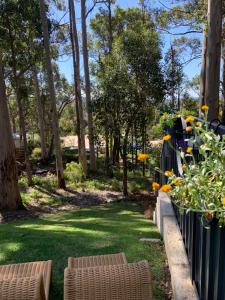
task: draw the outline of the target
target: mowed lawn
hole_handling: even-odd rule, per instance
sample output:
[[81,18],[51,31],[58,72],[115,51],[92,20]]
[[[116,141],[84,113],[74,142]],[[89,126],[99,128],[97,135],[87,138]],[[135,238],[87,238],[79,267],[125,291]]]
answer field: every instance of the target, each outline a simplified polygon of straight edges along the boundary
[[125,252],[129,262],[133,262],[145,259],[149,261],[151,268],[153,279],[153,285],[154,299],[165,299],[165,291],[163,286],[165,267],[165,254],[162,245],[145,245],[138,240],[142,237],[151,238],[159,238],[160,236],[154,224],[150,221],[145,219],[142,214],[142,209],[138,204],[127,202],[118,202],[112,204],[84,209],[42,217],[38,219],[30,219],[7,224],[0,225],[0,264],[5,264],[34,261],[43,260],[53,260],[53,281],[50,299],[59,300],[63,299],[63,275],[67,262],[68,256],[80,256],[106,254],[121,252]]

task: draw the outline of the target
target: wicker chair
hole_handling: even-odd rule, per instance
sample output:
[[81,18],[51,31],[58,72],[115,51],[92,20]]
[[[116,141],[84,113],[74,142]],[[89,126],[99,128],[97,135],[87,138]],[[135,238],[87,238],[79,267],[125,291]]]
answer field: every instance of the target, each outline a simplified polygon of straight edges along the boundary
[[42,276],[41,274],[40,274],[36,276],[19,278],[7,279],[0,280],[0,299],[3,300],[46,300]]
[[64,300],[152,300],[151,280],[151,276],[148,263],[147,261],[144,261],[136,263],[117,265],[102,266],[94,267],[73,269],[67,268],[65,269],[64,278]]
[[104,255],[92,256],[80,257],[76,258],[70,257],[68,259],[68,267],[71,268],[82,268],[100,266],[114,265],[121,264],[127,264],[127,260],[125,254],[123,253],[118,253],[116,254]]
[[[0,285],[1,285],[0,289],[4,289],[5,294],[7,286],[4,282],[8,282],[8,286],[11,287],[11,284],[9,284],[12,280],[12,285],[19,286],[20,278],[22,283],[24,278],[24,285],[27,285],[31,287],[35,286],[36,289],[41,276],[43,283],[43,287],[45,294],[45,298],[39,298],[48,300],[49,296],[49,292],[51,280],[52,265],[52,261],[40,261],[38,262],[34,262],[17,264],[5,265],[0,266]],[[10,294],[10,297],[5,299],[14,299]],[[21,299],[28,299],[30,298],[21,298]],[[34,281],[36,277],[37,282]],[[30,299],[37,299],[31,297]],[[40,294],[44,294],[41,292],[40,290]],[[9,290],[11,293],[11,288]],[[16,300],[20,298],[15,298]],[[1,297],[0,295],[0,299],[2,299]]]

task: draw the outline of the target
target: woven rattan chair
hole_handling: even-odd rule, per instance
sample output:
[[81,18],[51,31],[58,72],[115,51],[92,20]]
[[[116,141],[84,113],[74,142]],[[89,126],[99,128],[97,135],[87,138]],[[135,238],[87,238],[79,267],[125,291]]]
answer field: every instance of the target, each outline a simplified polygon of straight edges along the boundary
[[80,257],[76,258],[70,257],[68,259],[68,267],[71,268],[78,268],[91,267],[98,266],[123,264],[127,264],[127,260],[125,254],[123,253],[118,253],[116,254],[104,255],[92,256]]
[[46,300],[44,288],[43,283],[43,279],[41,274],[38,274],[40,275],[29,277],[5,279],[0,279],[0,299],[3,300]]
[[147,261],[137,262],[139,263],[128,264],[94,267],[73,269],[67,268],[65,269],[64,278],[64,300],[152,300],[151,280],[151,276],[148,263]]
[[[21,279],[25,278],[36,277],[40,275],[42,276],[46,300],[48,300],[49,296],[49,292],[51,280],[52,265],[52,261],[41,261],[37,262],[33,262],[17,264],[5,265],[1,265],[0,268],[0,281],[6,281],[8,282],[13,279]],[[10,300],[15,298],[9,298]]]

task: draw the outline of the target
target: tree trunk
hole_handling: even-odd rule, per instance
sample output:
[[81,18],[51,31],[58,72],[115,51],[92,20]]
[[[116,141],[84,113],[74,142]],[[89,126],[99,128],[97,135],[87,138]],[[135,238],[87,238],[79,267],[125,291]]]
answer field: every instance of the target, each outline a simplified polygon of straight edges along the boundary
[[127,148],[128,142],[129,128],[127,128],[123,142],[123,149],[122,153],[123,165],[123,193],[126,198],[128,195],[128,178],[127,161]]
[[39,85],[36,68],[34,65],[32,68],[32,75],[35,89],[36,107],[37,115],[38,119],[38,123],[40,135],[41,148],[42,152],[41,151],[42,156],[42,160],[45,161],[47,158],[47,148],[46,144],[45,127],[43,111],[43,107],[42,107],[40,91]]
[[219,99],[220,77],[220,72],[221,50],[221,45],[222,23],[222,0],[208,0],[208,39],[207,43],[206,66],[206,80],[205,95],[206,103],[209,107],[208,116],[208,122],[218,118],[219,112]]
[[120,146],[120,134],[118,130],[117,129],[115,134],[114,132],[114,137],[113,152],[113,164],[119,164]]
[[20,209],[24,209],[20,195],[18,185],[18,181],[16,164],[15,155],[15,151],[11,128],[10,123],[5,86],[1,56],[0,57],[0,129],[1,127],[0,134],[0,209],[13,209],[11,210]]
[[19,79],[17,78],[16,71],[15,72],[15,76],[14,74],[15,80],[16,92],[16,96],[18,105],[19,115],[20,124],[22,133],[24,150],[25,158],[26,171],[28,180],[28,184],[29,186],[33,186],[32,174],[30,162],[29,158],[29,154],[27,141],[26,130],[25,120],[23,108],[21,93],[21,84],[19,83]]
[[25,158],[26,172],[28,181],[28,185],[31,186],[33,185],[32,175],[29,157],[29,155],[27,143],[27,139],[26,132],[24,115],[22,102],[21,93],[21,80],[17,75],[17,64],[15,51],[14,46],[14,38],[12,34],[11,28],[8,21],[9,28],[10,42],[11,51],[12,63],[12,68],[14,80],[16,97],[17,102],[18,106],[19,116],[20,132],[20,136],[21,140],[23,139],[24,150]]
[[112,10],[111,6],[112,4],[112,0],[108,0],[108,19],[109,23],[108,24],[109,28],[108,26],[109,34],[109,53],[113,52],[112,51],[113,37],[112,19]]
[[203,34],[202,54],[201,72],[200,75],[200,100],[199,104],[200,104],[199,111],[199,115],[201,118],[201,108],[205,103],[205,93],[206,75],[206,62],[207,44],[207,30],[205,27]]
[[40,0],[40,10],[41,18],[43,33],[44,40],[45,56],[47,75],[49,90],[51,102],[52,116],[52,125],[54,137],[54,141],[56,160],[56,166],[58,181],[58,186],[61,188],[65,188],[65,182],[63,170],[62,154],[61,147],[60,136],[59,131],[58,118],[56,106],[56,98],[55,91],[53,74],[52,67],[50,49],[49,34],[48,29],[48,25],[46,13],[45,8],[45,0]]
[[[146,153],[146,128],[145,121],[144,119],[144,124],[141,126],[143,126],[142,137],[142,145],[143,153]],[[144,161],[143,160],[142,167],[142,173],[143,177],[145,177],[145,173],[146,165]]]
[[91,99],[91,88],[90,84],[89,63],[89,57],[88,53],[87,36],[86,15],[86,0],[81,0],[81,9],[82,31],[83,53],[83,54],[85,81],[86,101],[88,117],[88,132],[89,138],[90,160],[90,168],[92,172],[96,172],[96,160],[94,142],[93,118],[92,112]]
[[110,159],[109,142],[109,131],[107,127],[107,123],[106,125],[105,132],[105,152],[106,150],[105,157],[105,163],[106,173],[109,177],[113,177],[112,171],[110,165]]
[[222,51],[223,67],[222,76],[223,78],[222,85],[223,101],[224,99],[223,105],[223,109],[221,123],[225,125],[225,18],[224,16],[223,28],[222,45],[222,49],[223,53]]
[[78,138],[79,140],[80,138],[79,159],[81,164],[84,172],[85,176],[87,175],[87,168],[86,151],[85,144],[84,125],[83,108],[81,92],[80,71],[80,56],[79,43],[77,30],[76,23],[76,18],[74,2],[73,0],[69,0],[70,15],[71,35],[71,40],[73,53],[74,75],[76,99],[77,103],[76,104],[76,110],[78,110],[79,118],[80,132]]
[[[175,104],[176,100],[175,93],[175,88],[174,83],[171,91],[172,108],[175,112]],[[174,70],[174,59],[175,61],[174,57],[175,53],[174,52],[173,46],[171,44],[171,64],[173,77],[175,73]]]
[[76,127],[76,133],[78,138],[78,142],[79,160],[80,160],[81,139],[80,134],[81,136],[80,129],[80,123],[79,110],[79,106],[77,94],[78,87],[77,89],[76,71],[76,64],[75,45],[74,40],[73,27],[72,14],[70,0],[69,0],[69,4],[70,20],[70,35],[72,48],[73,66],[74,71],[73,73],[74,77],[74,81],[75,89],[74,88],[75,96],[75,109],[77,122]]

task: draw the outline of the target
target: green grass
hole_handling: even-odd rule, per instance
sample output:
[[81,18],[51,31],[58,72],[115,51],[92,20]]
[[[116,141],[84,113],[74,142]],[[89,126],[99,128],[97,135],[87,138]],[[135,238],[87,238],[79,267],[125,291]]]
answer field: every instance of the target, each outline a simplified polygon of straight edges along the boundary
[[0,235],[1,239],[0,248],[0,264],[4,264],[53,259],[53,282],[50,299],[59,300],[63,298],[63,271],[67,264],[67,258],[70,256],[76,256],[93,255],[114,253],[124,251],[127,257],[129,262],[133,262],[145,259],[149,261],[153,277],[153,285],[154,299],[165,299],[165,291],[161,283],[164,278],[165,254],[162,250],[162,245],[154,245],[150,246],[139,242],[140,237],[159,238],[160,236],[156,228],[153,223],[145,219],[141,213],[141,207],[135,203],[125,202],[119,202],[104,206],[100,206],[89,209],[85,209],[43,217],[39,219],[32,219],[19,221],[9,224],[2,224],[0,227]]

